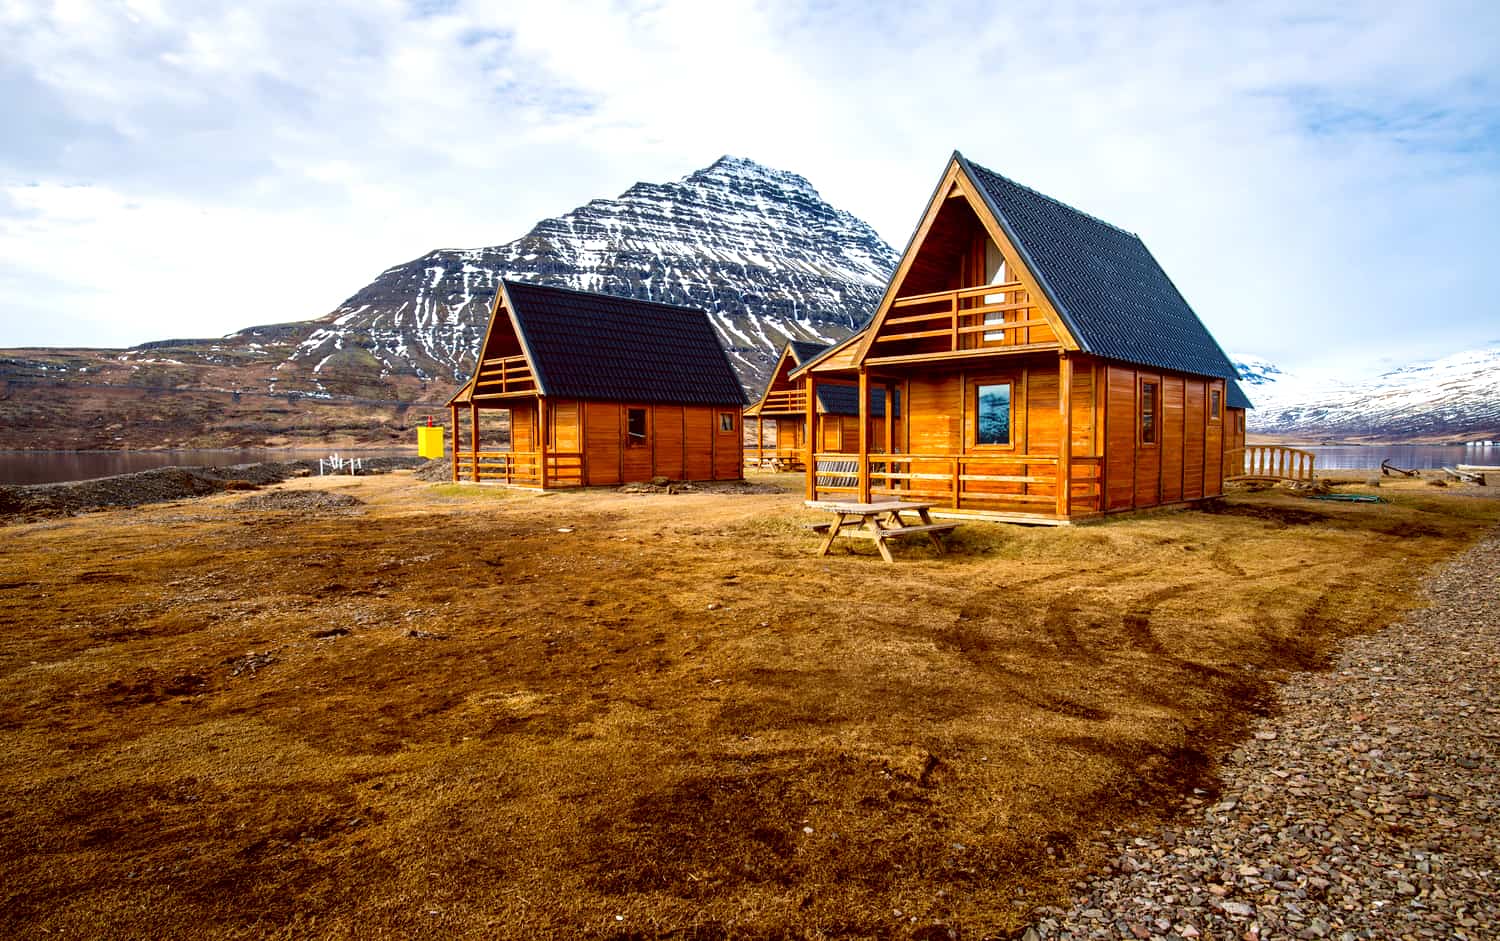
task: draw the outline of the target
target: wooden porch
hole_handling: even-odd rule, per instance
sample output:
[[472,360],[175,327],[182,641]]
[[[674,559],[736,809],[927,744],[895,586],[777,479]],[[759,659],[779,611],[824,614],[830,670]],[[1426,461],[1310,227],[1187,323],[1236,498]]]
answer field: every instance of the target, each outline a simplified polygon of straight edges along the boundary
[[862,457],[855,454],[815,454],[817,473],[809,475],[811,499],[922,500],[939,504],[938,516],[968,516],[1053,525],[1100,511],[1102,458],[1073,456],[1065,464],[1061,455],[1019,454],[997,459],[991,455],[967,453],[931,454],[888,454],[876,452]]

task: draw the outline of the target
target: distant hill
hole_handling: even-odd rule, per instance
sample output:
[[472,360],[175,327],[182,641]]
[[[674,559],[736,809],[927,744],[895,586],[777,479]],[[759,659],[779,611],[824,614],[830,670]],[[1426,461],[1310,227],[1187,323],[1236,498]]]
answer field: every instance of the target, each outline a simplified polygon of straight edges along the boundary
[[866,223],[824,201],[806,178],[727,155],[674,183],[637,183],[616,199],[598,199],[556,218],[542,220],[521,238],[489,248],[438,250],[386,270],[324,318],[252,327],[223,338],[157,341],[124,350],[0,350],[0,447],[108,447],[261,445],[307,441],[378,444],[405,437],[403,429],[445,401],[469,373],[501,277],[701,307],[708,312],[747,390],[758,393],[786,339],[834,342],[865,322],[899,257]]
[[1322,438],[1414,441],[1493,439],[1500,436],[1500,344],[1400,367],[1366,379],[1346,382],[1310,381],[1253,356],[1232,355],[1255,409],[1249,413],[1248,426],[1252,432]]

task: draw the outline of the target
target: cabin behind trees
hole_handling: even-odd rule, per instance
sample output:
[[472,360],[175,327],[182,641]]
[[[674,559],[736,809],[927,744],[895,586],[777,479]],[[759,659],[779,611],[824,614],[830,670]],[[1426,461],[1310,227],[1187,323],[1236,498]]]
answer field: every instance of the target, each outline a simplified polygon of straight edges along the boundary
[[[808,499],[930,499],[951,511],[1007,520],[1054,523],[1093,514],[1196,500],[1217,495],[1244,439],[1244,411],[1250,404],[1236,383],[1234,367],[1139,238],[953,154],[874,316],[857,337],[793,367],[786,380],[814,399],[824,382],[854,383],[862,408],[854,454],[804,445]],[[876,430],[870,396],[905,403],[899,419]]]
[[[454,427],[453,480],[488,481],[542,488],[622,484],[660,477],[689,480],[737,479],[741,476],[743,448],[740,415],[745,402],[742,388],[703,310],[502,280],[472,378],[449,402]],[[460,411],[468,411],[468,441],[460,440]]]

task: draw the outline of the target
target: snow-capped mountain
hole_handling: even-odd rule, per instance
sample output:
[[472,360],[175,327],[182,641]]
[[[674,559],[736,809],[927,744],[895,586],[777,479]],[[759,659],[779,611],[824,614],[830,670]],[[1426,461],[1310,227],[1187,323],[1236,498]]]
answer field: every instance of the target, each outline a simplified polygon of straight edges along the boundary
[[[439,382],[460,382],[468,376],[500,277],[700,307],[707,311],[747,387],[758,391],[786,340],[832,342],[848,336],[872,312],[899,257],[865,222],[826,203],[804,177],[728,155],[674,183],[637,183],[615,200],[600,199],[538,224],[522,238],[495,247],[436,251],[386,271],[309,329],[278,368],[276,382],[282,390],[309,383],[322,389],[325,371],[356,361],[379,366],[382,375],[409,374]],[[252,338],[285,328],[251,328],[238,336]]]
[[1249,413],[1248,423],[1250,431],[1323,437],[1403,439],[1496,437],[1500,432],[1500,344],[1402,367],[1356,381],[1297,376],[1253,356],[1232,356],[1256,408]]

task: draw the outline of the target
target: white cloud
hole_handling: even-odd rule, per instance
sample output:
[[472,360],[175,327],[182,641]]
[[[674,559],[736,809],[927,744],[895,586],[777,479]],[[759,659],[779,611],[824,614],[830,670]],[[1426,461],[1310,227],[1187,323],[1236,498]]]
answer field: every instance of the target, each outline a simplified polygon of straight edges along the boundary
[[12,66],[0,66],[0,100],[23,133],[0,147],[0,183],[29,219],[0,207],[1,309],[46,311],[88,294],[102,300],[94,333],[6,324],[0,342],[140,341],[322,314],[386,266],[438,246],[494,244],[520,235],[536,220],[643,180],[673,179],[729,151],[807,175],[833,203],[865,217],[900,248],[950,149],[1141,234],[1224,344],[1285,362],[1432,355],[1490,340],[1500,319],[1488,280],[1488,248],[1500,235],[1497,9],[1489,5],[1359,5],[1081,4],[704,4],[664,3],[432,4],[426,14],[401,4],[235,5],[148,3],[0,8],[0,36]]

